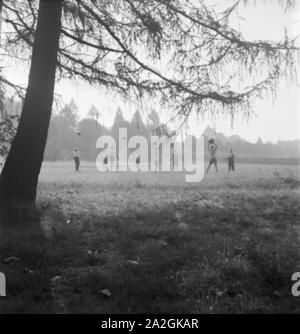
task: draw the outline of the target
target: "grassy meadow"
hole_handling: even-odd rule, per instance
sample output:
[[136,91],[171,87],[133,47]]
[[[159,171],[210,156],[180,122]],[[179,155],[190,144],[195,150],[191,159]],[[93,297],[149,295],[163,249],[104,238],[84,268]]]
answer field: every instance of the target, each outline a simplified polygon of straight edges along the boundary
[[236,172],[228,174],[226,164],[220,164],[218,174],[212,168],[203,181],[197,184],[184,183],[184,173],[138,173],[98,172],[94,164],[83,162],[80,173],[75,172],[72,162],[60,163],[45,163],[42,169],[38,192],[38,210],[24,215],[15,208],[13,221],[8,221],[2,226],[0,250],[0,271],[5,273],[7,278],[7,298],[0,298],[0,313],[221,313],[300,313],[299,300],[291,295],[291,275],[300,269],[300,204],[299,200],[300,188],[299,170],[297,166],[238,164]]

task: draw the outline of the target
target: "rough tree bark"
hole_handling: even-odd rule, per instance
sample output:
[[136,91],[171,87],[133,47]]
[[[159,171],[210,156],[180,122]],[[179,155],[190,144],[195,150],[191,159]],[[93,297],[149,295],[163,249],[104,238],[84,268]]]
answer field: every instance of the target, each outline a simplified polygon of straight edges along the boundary
[[35,201],[37,184],[43,158],[44,151],[46,143],[52,107],[55,82],[55,76],[57,61],[57,55],[61,25],[62,0],[40,0],[39,7],[39,12],[34,45],[33,50],[28,84],[18,129],[0,177],[0,201],[5,202],[10,201],[20,200],[24,202],[31,203]]
[[3,4],[3,0],[0,0],[0,47],[1,45],[1,39],[2,25],[2,12]]
[[1,33],[1,28],[2,24],[1,26],[2,20],[2,12],[3,0],[0,0],[0,35]]

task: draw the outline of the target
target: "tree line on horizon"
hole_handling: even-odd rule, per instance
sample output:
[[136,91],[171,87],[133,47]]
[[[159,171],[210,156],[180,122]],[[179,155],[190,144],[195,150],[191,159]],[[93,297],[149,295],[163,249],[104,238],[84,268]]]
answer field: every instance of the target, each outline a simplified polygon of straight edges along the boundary
[[112,136],[116,141],[118,146],[120,128],[126,128],[128,137],[129,138],[135,135],[140,135],[150,140],[151,135],[160,132],[169,135],[166,131],[164,133],[165,126],[160,122],[158,113],[153,108],[147,116],[147,122],[145,123],[139,111],[137,110],[130,121],[126,121],[120,107],[116,112],[114,121],[112,127],[107,127],[99,122],[99,117],[100,113],[95,106],[91,106],[87,114],[88,115],[79,121],[78,107],[72,98],[71,101],[67,104],[58,112],[51,117],[47,143],[45,153],[45,160],[51,161],[68,160],[72,158],[74,148],[77,148],[80,152],[82,159],[87,160],[95,160],[99,150],[95,148],[97,140],[100,136],[107,135]]
[[[164,124],[160,120],[158,112],[152,109],[146,117],[145,122],[138,109],[134,114],[130,121],[126,120],[120,107],[116,112],[114,121],[112,127],[107,127],[99,121],[100,112],[95,106],[91,106],[85,118],[79,119],[79,111],[74,99],[63,106],[58,112],[54,113],[51,119],[50,124],[46,148],[44,157],[46,161],[64,161],[72,159],[74,147],[80,150],[82,159],[88,161],[95,161],[97,155],[99,151],[96,147],[96,142],[99,137],[103,135],[109,135],[115,138],[117,144],[119,128],[127,128],[128,138],[135,135],[142,135],[150,141],[151,134],[169,135],[173,132]],[[218,154],[222,157],[226,156],[232,148],[239,159],[257,159],[262,160],[275,158],[276,159],[290,159],[299,160],[300,154],[300,140],[286,141],[280,140],[276,143],[264,142],[259,138],[256,143],[249,142],[238,136],[227,137],[222,133],[217,133],[216,137],[218,145]],[[4,158],[8,151],[17,127],[21,108],[21,103],[13,99],[8,100],[2,96],[1,98],[2,112],[0,116],[0,157]],[[182,140],[178,135],[174,140],[179,141]],[[205,153],[208,157],[207,147],[205,145]]]
[[[78,148],[82,159],[88,161],[95,161],[100,150],[96,148],[96,142],[99,137],[105,135],[112,136],[118,145],[118,139],[119,128],[127,128],[128,138],[137,135],[143,136],[150,141],[150,137],[160,131],[161,135],[168,135],[172,133],[160,120],[158,112],[152,109],[144,121],[142,116],[138,110],[134,114],[130,121],[126,120],[120,108],[117,109],[112,127],[107,127],[99,121],[100,112],[95,106],[91,106],[86,116],[80,120],[78,109],[76,103],[73,99],[51,118],[45,154],[45,161],[64,161],[72,159],[74,148]],[[291,158],[298,159],[300,155],[300,141],[279,141],[275,144],[271,143],[265,143],[259,138],[256,143],[251,143],[238,136],[227,137],[220,132],[216,136],[218,147],[218,152],[221,157],[226,156],[231,149],[233,149],[238,158],[283,158],[281,159]],[[174,140],[181,141],[180,136],[176,136]],[[206,145],[204,154],[208,154]]]

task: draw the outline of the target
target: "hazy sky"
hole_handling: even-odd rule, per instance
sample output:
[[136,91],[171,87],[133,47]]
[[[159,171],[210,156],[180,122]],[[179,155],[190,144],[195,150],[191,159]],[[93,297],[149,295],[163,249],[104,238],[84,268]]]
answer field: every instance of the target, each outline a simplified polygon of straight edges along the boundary
[[[245,120],[237,118],[231,128],[230,120],[219,119],[213,123],[208,121],[196,121],[196,117],[192,115],[189,124],[190,132],[196,135],[201,134],[203,130],[207,125],[211,125],[215,127],[217,132],[222,132],[228,135],[237,134],[246,139],[253,142],[260,136],[264,141],[290,140],[300,138],[300,88],[295,86],[288,88],[283,84],[278,94],[278,98],[274,104],[271,100],[257,101],[254,106],[255,115],[247,123]],[[276,1],[267,1],[264,5],[261,1],[257,1],[257,6],[252,8],[250,6],[240,14],[245,20],[239,20],[237,28],[241,30],[246,38],[251,39],[282,40],[285,26],[295,37],[300,35],[300,0],[296,0],[299,2],[297,10],[286,12],[286,14]],[[68,102],[73,96],[79,107],[81,116],[84,117],[93,103],[100,111],[103,117],[100,120],[108,126],[112,124],[114,118],[114,114],[117,108],[121,108],[126,118],[130,119],[137,108],[141,109],[140,105],[133,103],[126,103],[116,97],[106,96],[101,90],[93,88],[87,85],[78,85],[65,81],[59,83],[56,88],[56,92],[62,97],[61,103]],[[167,121],[171,113],[162,115],[162,120]],[[8,75],[15,78],[16,73],[11,70],[8,71]],[[21,76],[19,71],[18,75]]]

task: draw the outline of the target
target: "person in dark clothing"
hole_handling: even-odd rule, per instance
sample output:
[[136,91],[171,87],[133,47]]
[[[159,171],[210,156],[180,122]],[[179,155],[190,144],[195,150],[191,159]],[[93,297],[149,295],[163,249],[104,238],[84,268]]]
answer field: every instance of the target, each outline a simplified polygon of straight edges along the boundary
[[73,153],[75,165],[75,169],[78,173],[79,170],[80,164],[80,157],[78,149],[74,149]]
[[228,164],[228,170],[231,171],[235,171],[235,154],[234,156],[232,148],[228,157],[227,156]]
[[136,161],[136,166],[139,170],[140,166],[141,159],[140,154],[140,150],[137,150],[136,153],[137,154],[136,156],[135,163]]

